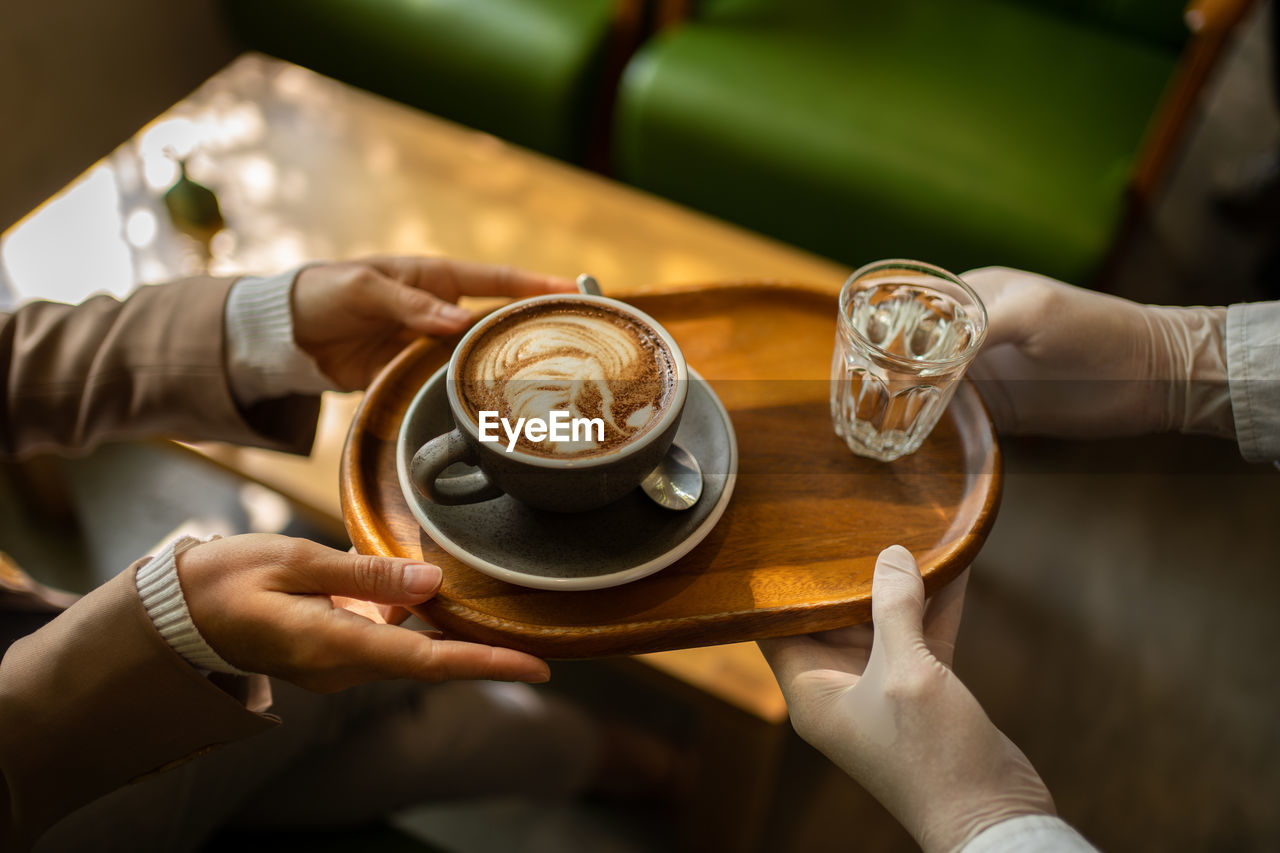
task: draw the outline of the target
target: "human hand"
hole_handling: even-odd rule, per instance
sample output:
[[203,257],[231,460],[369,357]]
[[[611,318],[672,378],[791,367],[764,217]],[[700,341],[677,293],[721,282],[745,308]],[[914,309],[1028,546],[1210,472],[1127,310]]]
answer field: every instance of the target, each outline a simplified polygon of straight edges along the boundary
[[1172,430],[1234,436],[1225,360],[1225,308],[1179,308],[1146,305],[1073,286],[1043,276],[1002,267],[991,267],[967,272],[962,277],[981,297],[988,311],[988,335],[983,349],[969,370],[998,428],[1008,433],[1082,437],[1133,435]]
[[177,571],[193,623],[213,650],[238,669],[278,677],[319,692],[332,692],[372,680],[403,678],[431,681],[475,679],[539,682],[549,679],[548,665],[540,659],[513,650],[448,640],[379,622],[337,605],[331,595],[388,605],[411,605],[427,600],[440,588],[440,568],[403,559],[380,558],[340,552],[306,540],[258,533],[226,538],[194,546],[177,555]]
[[913,556],[899,545],[880,553],[873,580],[872,623],[808,636],[766,640],[759,643],[783,691],[795,730],[878,799],[927,851],[954,851],[985,829],[1019,814],[1055,814],[1051,795],[1022,752],[998,730],[950,667],[962,609],[967,572],[926,603],[922,579]]
[[421,335],[445,336],[462,332],[473,320],[470,312],[453,304],[461,296],[525,297],[551,292],[575,292],[575,285],[568,280],[502,267],[439,258],[381,257],[361,261],[308,266],[299,273],[291,294],[295,341],[327,377],[345,391],[363,388],[400,349]]

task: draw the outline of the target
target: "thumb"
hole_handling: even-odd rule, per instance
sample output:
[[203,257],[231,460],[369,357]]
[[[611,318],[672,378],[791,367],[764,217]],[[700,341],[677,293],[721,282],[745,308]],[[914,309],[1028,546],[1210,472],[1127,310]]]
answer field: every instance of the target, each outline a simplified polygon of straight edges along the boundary
[[1031,274],[1003,267],[987,267],[964,272],[961,277],[979,296],[987,313],[987,332],[983,348],[987,352],[1005,343],[1019,343],[1027,333],[1024,319],[1027,313],[1026,297]]
[[416,604],[428,599],[438,591],[442,580],[442,570],[434,565],[415,561],[349,553],[325,549],[323,553],[301,565],[291,566],[283,591],[302,594],[317,594],[343,596],[381,604]]
[[420,334],[442,336],[454,334],[466,328],[472,320],[471,312],[428,292],[379,273],[377,277],[377,284],[368,291],[373,301],[372,307],[387,319],[393,320]]
[[890,663],[924,645],[922,625],[925,601],[923,581],[915,559],[907,549],[899,545],[894,545],[882,551],[877,560],[873,577],[872,598],[872,616],[874,627],[874,644]]

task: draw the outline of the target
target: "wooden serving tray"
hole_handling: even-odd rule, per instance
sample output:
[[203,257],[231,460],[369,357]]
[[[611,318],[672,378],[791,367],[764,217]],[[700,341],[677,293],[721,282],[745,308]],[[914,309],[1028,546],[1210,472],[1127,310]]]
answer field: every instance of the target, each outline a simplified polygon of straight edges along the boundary
[[909,548],[919,560],[930,593],[971,563],[995,519],[1002,483],[999,449],[989,418],[972,384],[965,382],[936,428],[917,453],[887,465],[853,455],[832,430],[827,397],[837,309],[835,296],[799,285],[736,284],[640,296],[627,300],[665,325],[683,349],[687,362],[708,380],[730,412],[741,451],[736,488],[726,512],[710,535],[682,559],[650,577],[611,589],[565,592],[519,588],[479,573],[447,554],[426,536],[406,506],[396,474],[395,443],[406,408],[416,391],[449,356],[452,342],[421,341],[408,348],[372,383],[355,417],[341,460],[341,499],[347,530],[360,553],[424,559],[445,569],[441,592],[420,608],[420,616],[452,637],[511,647],[551,659],[632,654],[825,630],[869,620],[873,565],[880,550],[896,542]]

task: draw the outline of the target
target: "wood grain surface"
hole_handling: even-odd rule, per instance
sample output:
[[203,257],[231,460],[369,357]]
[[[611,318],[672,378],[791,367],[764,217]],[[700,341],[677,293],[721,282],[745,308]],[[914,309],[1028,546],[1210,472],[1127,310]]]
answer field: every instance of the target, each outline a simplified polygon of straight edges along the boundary
[[828,407],[829,369],[835,329],[836,299],[824,288],[772,283],[693,287],[628,300],[666,325],[684,351],[687,361],[709,381],[731,414],[741,452],[735,495],[716,529],[690,554],[653,576],[616,588],[576,592],[542,591],[513,586],[481,574],[448,555],[425,535],[405,504],[395,471],[394,448],[401,420],[415,391],[449,357],[450,343],[420,342],[403,352],[371,386],[354,419],[341,462],[340,488],[344,517],[352,541],[360,552],[423,559],[445,568],[442,590],[419,614],[452,636],[515,648],[549,658],[578,658],[710,645],[823,630],[869,620],[872,570],[878,551],[896,542],[910,548],[919,560],[930,592],[954,577],[974,558],[994,521],[1002,488],[999,451],[987,413],[967,382],[919,452],[889,465],[854,456],[832,432]]

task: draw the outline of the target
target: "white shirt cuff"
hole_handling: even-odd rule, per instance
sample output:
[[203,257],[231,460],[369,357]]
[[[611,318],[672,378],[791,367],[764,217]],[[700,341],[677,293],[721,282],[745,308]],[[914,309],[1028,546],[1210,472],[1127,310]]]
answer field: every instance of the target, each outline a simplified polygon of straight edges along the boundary
[[1097,849],[1068,824],[1057,817],[1045,815],[1024,815],[1004,821],[986,829],[961,848],[961,853],[1097,853]]
[[261,400],[293,394],[314,394],[335,389],[334,385],[297,345],[294,338],[291,305],[292,287],[302,266],[273,276],[242,278],[233,285],[226,304],[225,317],[227,340],[227,373],[232,392],[240,406],[247,407]]
[[170,544],[137,570],[136,585],[146,612],[160,634],[170,647],[191,664],[201,669],[236,675],[248,675],[221,658],[203,638],[192,620],[178,576],[176,561],[177,556],[202,541],[191,537],[181,537]]
[[1280,460],[1280,302],[1238,304],[1229,306],[1227,316],[1227,357],[1229,388],[1238,444],[1245,459],[1256,462]]

